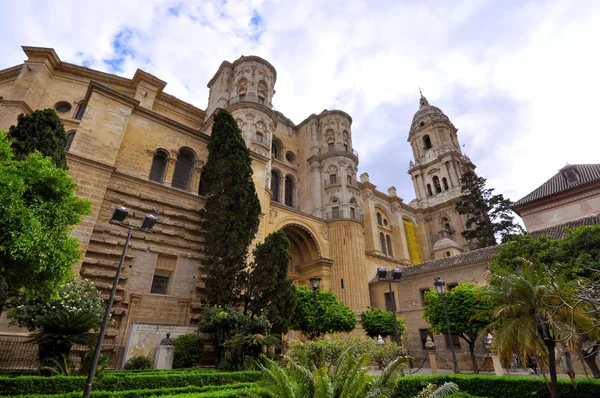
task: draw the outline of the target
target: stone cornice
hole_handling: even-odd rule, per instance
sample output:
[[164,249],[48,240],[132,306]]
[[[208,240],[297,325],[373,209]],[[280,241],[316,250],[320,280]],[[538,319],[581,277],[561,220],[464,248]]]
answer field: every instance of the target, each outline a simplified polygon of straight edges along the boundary
[[2,82],[17,78],[24,64],[20,64],[3,70],[0,70],[0,82]]
[[206,112],[202,109],[195,106],[189,103],[183,101],[174,96],[164,92],[161,92],[157,95],[156,100],[172,105],[177,108],[182,109],[202,118],[199,124],[202,124]]
[[70,152],[66,152],[66,158],[71,161],[89,165],[104,171],[113,172],[116,170],[116,167],[100,162],[86,158],[76,154]]
[[324,219],[319,217],[314,216],[314,215],[297,210],[296,209],[282,204],[278,202],[272,201],[270,202],[272,208],[280,208],[280,209],[294,213],[303,217],[307,217],[312,219],[322,224],[326,224],[328,222]]
[[134,108],[139,105],[139,101],[118,91],[94,81],[91,81],[88,87],[88,90],[85,97],[84,103],[87,104],[92,93],[95,92],[110,98],[123,104],[124,105]]
[[253,61],[261,63],[266,66],[272,71],[273,75],[273,85],[276,81],[277,77],[277,73],[275,68],[269,62],[262,58],[257,56],[242,56],[232,63],[228,61],[223,61],[219,67],[219,68],[215,74],[206,85],[209,89],[214,82],[220,75],[225,68],[229,67],[233,69],[238,65],[243,62]]
[[2,107],[20,107],[28,113],[32,113],[33,111],[25,101],[16,101],[4,99],[0,103]]
[[406,260],[397,260],[392,258],[377,254],[376,252],[372,251],[364,251],[367,256],[375,258],[403,266],[411,266],[410,261]]
[[199,139],[201,142],[208,143],[210,136],[200,131],[187,126],[150,110],[142,107],[135,107],[132,113],[139,114],[176,131],[190,136],[194,138]]
[[138,68],[136,71],[132,80],[132,83],[136,86],[141,82],[147,82],[158,89],[157,92],[162,92],[167,83],[153,75],[142,70]]
[[296,126],[294,122],[283,114],[283,113],[278,111],[274,111],[278,119],[285,123],[286,125],[286,126],[294,128],[295,131],[296,127]]
[[38,47],[22,46],[22,49],[28,57],[28,62],[44,62],[48,61],[50,67],[55,69],[62,63],[58,56],[54,50],[50,48]]

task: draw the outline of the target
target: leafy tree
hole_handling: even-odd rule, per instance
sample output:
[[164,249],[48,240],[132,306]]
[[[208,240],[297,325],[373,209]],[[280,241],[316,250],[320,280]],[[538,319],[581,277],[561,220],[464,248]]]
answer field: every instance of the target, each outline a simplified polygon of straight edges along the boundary
[[[387,311],[378,309],[374,307],[370,307],[368,310],[361,313],[361,321],[366,334],[370,337],[375,338],[379,336],[385,337],[389,335],[395,336],[394,323],[394,313]],[[398,333],[400,337],[406,330],[406,326],[403,318],[397,317]]]
[[26,300],[33,297],[48,298],[61,285],[72,277],[72,265],[78,261],[81,255],[78,240],[70,235],[71,231],[81,221],[81,217],[90,212],[90,203],[75,196],[76,184],[66,171],[56,167],[51,160],[38,153],[31,153],[24,161],[15,161],[10,148],[11,143],[6,137],[6,133],[0,132],[0,223],[0,305],[0,313],[6,308],[13,305],[16,297]]
[[555,350],[558,341],[577,345],[577,337],[572,326],[573,321],[577,328],[587,329],[593,321],[577,307],[572,309],[564,306],[560,299],[561,296],[569,296],[568,287],[563,278],[544,265],[525,261],[518,271],[499,271],[492,275],[493,282],[486,289],[488,297],[496,306],[492,313],[494,321],[487,329],[495,333],[491,348],[497,350],[502,361],[507,365],[515,352],[523,358],[536,357],[542,366],[548,366],[551,378],[550,393],[553,398],[558,397]]
[[317,331],[315,336],[314,329],[314,292],[303,286],[296,288],[297,300],[297,305],[290,322],[290,329],[295,330],[299,330],[312,339],[317,338],[327,333],[344,332],[351,332],[356,326],[356,317],[353,311],[342,303],[337,301],[335,294],[331,290],[327,291],[318,290],[317,295]]
[[248,288],[245,296],[250,300],[248,306],[253,315],[265,315],[272,325],[273,334],[287,333],[290,319],[296,306],[296,292],[291,280],[288,276],[288,268],[291,255],[288,250],[289,246],[289,241],[284,231],[280,230],[268,235],[264,242],[257,245],[253,253],[255,259],[248,277]]
[[461,235],[475,248],[482,248],[497,245],[496,237],[498,234],[503,242],[507,241],[510,236],[523,233],[523,228],[514,221],[514,216],[510,207],[512,203],[509,199],[505,199],[502,194],[493,194],[494,189],[486,188],[486,179],[478,176],[474,171],[464,173],[461,179],[461,191],[463,195],[462,200],[456,203],[455,208],[460,215],[466,215],[465,231]]
[[217,352],[219,359],[221,359],[225,343],[237,334],[242,335],[258,334],[265,335],[270,334],[271,326],[266,317],[262,316],[249,316],[233,310],[231,307],[224,307],[218,306],[207,306],[203,309],[198,326],[199,331],[208,335],[217,342]]
[[204,348],[204,344],[202,338],[194,334],[184,334],[173,339],[174,353],[173,368],[187,368],[197,366],[202,358]]
[[200,210],[201,228],[204,232],[204,246],[205,258],[203,262],[207,272],[206,289],[209,304],[230,305],[238,301],[242,290],[245,285],[245,272],[248,248],[258,230],[259,223],[260,205],[253,181],[250,154],[235,120],[226,110],[221,109],[215,114],[211,137],[208,145],[209,155],[205,167],[205,182],[208,195],[205,208]]
[[13,151],[17,160],[25,160],[29,154],[38,151],[43,155],[51,158],[53,163],[58,167],[62,169],[67,169],[67,165],[65,153],[65,148],[67,144],[67,138],[63,124],[53,109],[46,109],[42,110],[37,110],[27,115],[19,114],[17,125],[9,127],[9,137],[14,140],[13,147]]
[[[493,305],[486,301],[478,287],[472,284],[466,283],[459,285],[450,291],[446,293],[444,298],[452,335],[455,335],[467,342],[474,372],[478,374],[478,367],[475,352],[475,345],[480,332],[486,328],[493,320],[489,315],[483,315],[493,309]],[[447,334],[447,327],[442,303],[442,299],[437,292],[431,290],[425,294],[426,305],[423,318],[432,325],[432,330],[437,333]]]
[[79,278],[75,278],[60,287],[55,295],[48,300],[38,297],[31,298],[24,303],[10,310],[9,315],[19,326],[26,327],[29,331],[33,331],[39,328],[39,319],[42,317],[57,311],[62,311],[73,314],[84,313],[92,314],[97,320],[98,325],[101,322],[104,314],[104,308],[100,294],[93,283]]

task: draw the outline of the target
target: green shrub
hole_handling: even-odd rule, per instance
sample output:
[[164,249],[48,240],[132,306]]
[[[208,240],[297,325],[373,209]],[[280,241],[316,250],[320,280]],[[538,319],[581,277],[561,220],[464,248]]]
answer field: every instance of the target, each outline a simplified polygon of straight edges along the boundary
[[[197,372],[183,372],[162,374],[158,373],[123,375],[113,376],[107,375],[94,380],[93,391],[116,391],[184,387],[189,385],[198,386],[212,386],[229,384],[239,382],[257,382],[261,376],[260,372],[249,371],[241,372],[213,372],[209,373]],[[28,376],[20,377],[0,377],[0,395],[33,394],[50,394],[65,393],[83,390],[86,378],[81,376],[58,376],[50,377]]]
[[[259,386],[255,383],[236,383],[218,386],[192,386],[169,388],[146,389],[119,391],[99,391],[93,390],[90,395],[91,398],[133,398],[158,397],[166,395],[175,395],[208,392],[217,392],[223,390],[233,390],[242,391],[248,389],[254,389]],[[82,393],[78,391],[68,393],[47,395],[21,395],[12,398],[79,398]]]
[[125,371],[126,370],[152,369],[152,362],[148,356],[136,355],[127,360],[124,366]]
[[[451,375],[423,376],[407,376],[400,379],[395,397],[405,397],[416,396],[428,383],[441,384],[445,382],[453,382],[457,384],[461,392],[477,396],[492,398],[519,397],[535,396],[537,398],[549,398],[550,394],[543,378],[527,376],[504,376],[500,377],[484,375]],[[595,398],[600,396],[600,380],[579,378],[574,388],[569,379],[559,378],[558,382],[559,395],[571,398]]]
[[197,366],[202,358],[204,347],[203,341],[199,336],[192,334],[185,334],[173,339],[174,349],[174,355],[173,368],[187,368]]

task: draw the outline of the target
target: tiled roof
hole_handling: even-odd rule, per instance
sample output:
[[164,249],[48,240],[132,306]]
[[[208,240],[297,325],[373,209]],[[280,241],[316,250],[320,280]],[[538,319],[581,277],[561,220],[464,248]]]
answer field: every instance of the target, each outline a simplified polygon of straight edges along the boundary
[[495,254],[500,250],[500,246],[493,246],[474,250],[454,256],[425,262],[404,268],[402,268],[403,276],[407,276],[445,269],[467,264],[476,263],[486,261],[490,261]]
[[[517,206],[537,200],[565,191],[569,189],[600,180],[600,164],[580,164],[576,165],[568,165],[535,190],[513,204]],[[578,181],[573,183],[568,182],[563,172],[567,167],[575,169],[579,175]]]
[[566,229],[571,229],[583,226],[600,225],[600,214],[597,214],[570,221],[565,223],[542,229],[530,232],[529,235],[534,238],[539,238],[543,236],[554,239],[560,239],[565,238],[567,234]]

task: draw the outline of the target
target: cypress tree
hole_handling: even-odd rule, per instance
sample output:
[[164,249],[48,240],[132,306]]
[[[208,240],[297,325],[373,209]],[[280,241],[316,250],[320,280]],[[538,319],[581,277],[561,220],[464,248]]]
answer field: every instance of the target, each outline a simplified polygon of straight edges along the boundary
[[512,203],[509,199],[505,199],[502,194],[493,194],[494,189],[486,188],[486,179],[479,176],[472,170],[462,175],[461,184],[462,200],[456,203],[455,208],[459,214],[468,216],[465,224],[466,230],[462,232],[462,236],[475,248],[482,248],[497,245],[496,235],[499,235],[503,243],[507,241],[510,236],[523,233],[523,228],[514,221],[514,217],[511,207]]
[[42,110],[37,110],[30,114],[19,114],[17,125],[9,127],[9,138],[13,139],[12,148],[16,160],[24,160],[32,152],[38,151],[43,155],[51,158],[54,164],[58,167],[67,170],[67,165],[65,151],[67,139],[64,127],[57,114],[53,109],[46,109]]
[[226,110],[221,109],[215,114],[211,137],[208,146],[209,153],[207,162],[204,167],[206,188],[208,195],[205,208],[200,210],[201,221],[200,226],[204,233],[204,248],[205,258],[203,262],[207,272],[206,289],[209,304],[222,305],[231,305],[238,301],[245,283],[248,248],[258,230],[261,207],[253,181],[250,154],[235,120]]
[[263,243],[259,243],[253,252],[255,259],[248,280],[248,286],[246,296],[250,301],[246,303],[253,315],[265,315],[271,323],[273,333],[287,333],[290,319],[296,307],[296,295],[295,288],[288,276],[288,271],[291,255],[288,250],[290,243],[284,231],[279,230],[268,235]]

